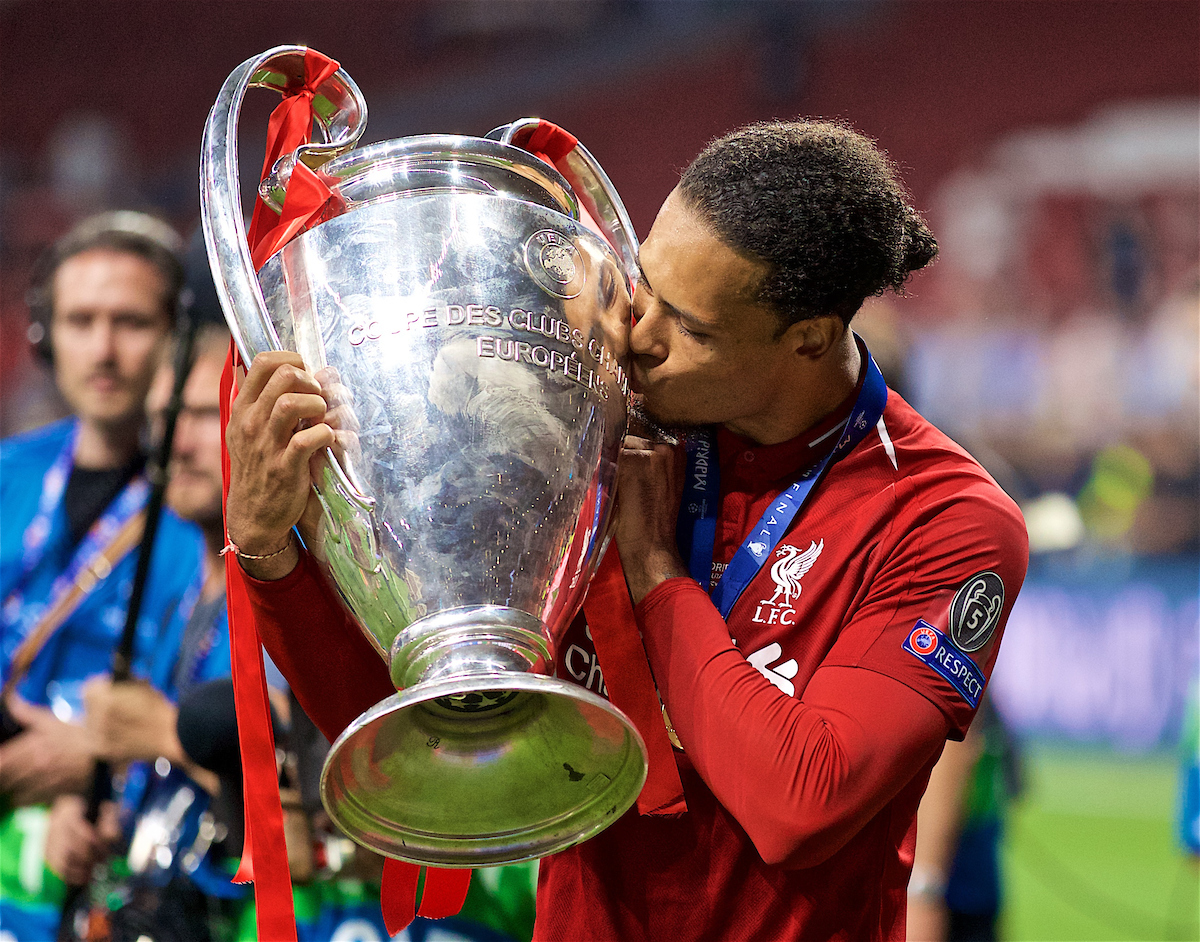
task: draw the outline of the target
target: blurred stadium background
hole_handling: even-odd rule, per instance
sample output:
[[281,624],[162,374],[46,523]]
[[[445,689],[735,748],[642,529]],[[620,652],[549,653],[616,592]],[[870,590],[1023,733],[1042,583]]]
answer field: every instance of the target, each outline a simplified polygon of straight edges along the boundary
[[[24,291],[36,254],[78,218],[102,208],[135,207],[157,211],[188,233],[197,225],[197,157],[202,123],[223,79],[242,59],[281,42],[305,42],[338,59],[362,87],[371,111],[366,141],[432,131],[479,134],[524,114],[548,117],[580,136],[613,178],[642,237],[681,168],[709,138],[751,119],[802,114],[844,118],[881,142],[899,164],[942,244],[939,263],[912,281],[907,299],[872,304],[860,321],[893,386],[982,460],[1025,510],[1035,553],[1027,584],[1012,617],[990,695],[1024,755],[1023,790],[1012,806],[1006,844],[1004,936],[1012,940],[1197,939],[1197,862],[1183,854],[1177,832],[1181,733],[1197,676],[1200,575],[1200,419],[1197,372],[1200,328],[1200,5],[1190,0],[556,0],[453,0],[449,2],[168,2],[164,0],[0,0],[0,71],[7,104],[0,133],[0,432],[7,435],[57,416],[62,407],[28,353]],[[258,93],[247,104],[240,147],[247,194],[255,180],[272,96]]]

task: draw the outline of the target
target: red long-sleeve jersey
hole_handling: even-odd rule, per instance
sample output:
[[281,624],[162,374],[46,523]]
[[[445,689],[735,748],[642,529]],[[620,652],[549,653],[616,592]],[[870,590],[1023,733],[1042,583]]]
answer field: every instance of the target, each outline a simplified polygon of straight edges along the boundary
[[[960,738],[970,723],[1028,561],[1025,529],[1016,507],[968,455],[892,393],[879,427],[828,472],[788,533],[724,620],[699,585],[689,579],[671,579],[651,592],[635,611],[660,694],[683,748],[675,754],[689,810],[675,819],[628,813],[599,837],[542,861],[535,938],[572,940],[709,939],[902,939],[918,801],[947,733]],[[318,725],[330,736],[391,690],[383,664],[307,561],[284,581],[251,585],[265,645]],[[790,442],[766,447],[720,432],[721,505],[714,562],[715,578],[770,504],[819,454],[821,437],[842,415]],[[579,618],[559,650],[558,673],[604,694],[603,672]],[[304,634],[294,628],[301,623],[324,626]]]

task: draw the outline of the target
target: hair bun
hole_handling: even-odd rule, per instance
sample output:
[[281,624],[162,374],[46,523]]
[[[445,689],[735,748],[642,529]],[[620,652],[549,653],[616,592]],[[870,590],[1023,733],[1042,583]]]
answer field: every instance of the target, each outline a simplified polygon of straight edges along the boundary
[[912,207],[908,207],[904,224],[904,247],[903,270],[906,274],[923,268],[935,258],[938,252],[938,244],[932,232],[917,212]]

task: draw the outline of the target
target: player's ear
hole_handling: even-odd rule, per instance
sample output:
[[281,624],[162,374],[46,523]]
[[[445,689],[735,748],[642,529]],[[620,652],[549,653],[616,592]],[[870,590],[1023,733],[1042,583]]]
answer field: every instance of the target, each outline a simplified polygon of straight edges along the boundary
[[808,359],[819,359],[836,346],[845,334],[847,327],[840,317],[833,315],[823,315],[798,321],[788,326],[783,332],[782,339],[798,356]]

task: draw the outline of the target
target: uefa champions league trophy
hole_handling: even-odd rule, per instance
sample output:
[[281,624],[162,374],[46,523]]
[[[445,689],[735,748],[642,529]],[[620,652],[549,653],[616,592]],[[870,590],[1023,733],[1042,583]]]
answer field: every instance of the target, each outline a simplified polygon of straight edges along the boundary
[[[387,664],[398,692],[361,715],[334,743],[322,773],[322,798],[332,819],[355,840],[376,851],[411,862],[453,867],[501,864],[539,857],[585,840],[613,822],[634,803],[646,776],[646,749],[631,722],[603,698],[551,676],[558,644],[581,603],[604,546],[619,450],[626,425],[626,356],[631,276],[636,266],[636,242],[624,208],[604,173],[581,145],[565,157],[566,175],[512,142],[540,122],[522,120],[482,138],[438,135],[387,141],[354,150],[366,122],[366,104],[350,76],[340,69],[316,90],[312,107],[323,138],[279,159],[259,195],[278,210],[298,161],[315,172],[334,193],[322,220],[283,245],[255,274],[240,209],[236,140],[241,103],[247,88],[293,89],[304,82],[304,46],[279,46],[245,62],[226,80],[205,126],[201,168],[202,224],[222,303],[242,358],[273,349],[296,350],[324,387],[338,444],[324,456],[316,490],[324,512],[319,534],[309,542],[354,616]],[[582,220],[580,205],[617,250]]]

